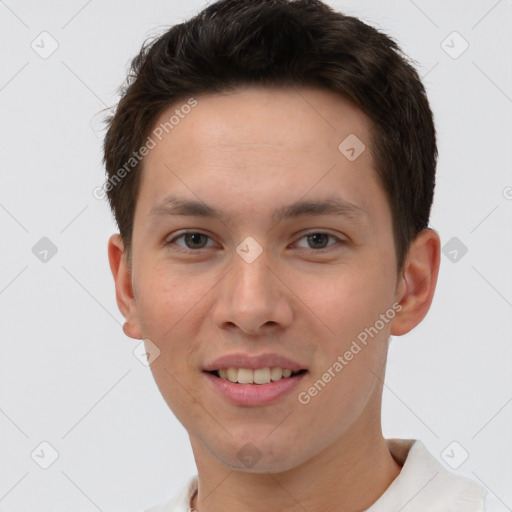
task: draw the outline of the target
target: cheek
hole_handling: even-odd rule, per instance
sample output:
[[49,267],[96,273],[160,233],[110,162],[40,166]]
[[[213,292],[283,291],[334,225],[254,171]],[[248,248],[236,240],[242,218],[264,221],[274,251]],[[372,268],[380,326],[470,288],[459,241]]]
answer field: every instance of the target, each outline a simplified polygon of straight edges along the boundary
[[200,338],[196,332],[200,324],[197,320],[198,315],[204,314],[205,301],[201,301],[212,286],[207,279],[196,279],[188,280],[185,276],[165,266],[154,262],[138,270],[137,303],[139,317],[144,338],[149,340],[158,348],[159,354],[149,366],[155,381],[165,401],[180,421],[187,425],[201,419],[201,409],[193,397],[200,396],[199,380],[195,376],[198,370],[197,357]]
[[333,275],[320,286],[303,290],[302,294],[305,298],[305,302],[310,308],[323,322],[328,329],[324,331],[329,334],[337,341],[338,348],[358,335],[361,331],[370,326],[392,305],[393,293],[393,282],[389,278],[389,274],[384,271],[385,265],[373,268],[369,265],[361,265],[360,267],[345,269],[340,268],[339,273]]
[[[220,437],[223,432],[216,432],[218,426],[212,416],[205,413],[205,409],[202,403],[202,390],[198,379],[189,379],[190,372],[183,363],[183,356],[173,352],[164,353],[151,364],[150,368],[155,382],[168,407],[189,433],[201,433],[203,428],[217,433]],[[174,364],[177,359],[182,364]]]
[[205,297],[212,285],[208,279],[190,278],[172,268],[167,264],[163,264],[153,261],[145,264],[142,260],[136,275],[137,287],[137,305],[144,336],[164,345],[179,333],[187,323],[188,318],[196,314],[201,305],[201,299]]
[[329,328],[329,333],[321,342],[324,355],[315,370],[313,382],[319,382],[317,388],[311,390],[313,394],[317,393],[307,406],[320,412],[324,410],[338,411],[338,417],[332,421],[347,421],[360,411],[379,382],[375,374],[380,375],[386,358],[390,321],[382,321],[380,316],[389,311],[393,302],[394,283],[391,264],[383,258],[372,257],[365,259],[361,258],[357,265],[341,269],[327,284],[313,294],[315,302],[311,307]]

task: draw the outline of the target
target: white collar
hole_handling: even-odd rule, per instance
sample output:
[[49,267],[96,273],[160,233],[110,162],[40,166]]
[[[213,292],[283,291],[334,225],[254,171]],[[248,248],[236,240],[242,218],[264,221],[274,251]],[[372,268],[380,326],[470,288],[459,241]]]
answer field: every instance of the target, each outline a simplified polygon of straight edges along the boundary
[[436,512],[446,511],[455,512],[478,512],[483,511],[486,491],[473,481],[448,471],[430,454],[421,441],[417,440],[389,439],[387,441],[390,452],[397,462],[403,466],[401,472],[384,493],[366,512]]

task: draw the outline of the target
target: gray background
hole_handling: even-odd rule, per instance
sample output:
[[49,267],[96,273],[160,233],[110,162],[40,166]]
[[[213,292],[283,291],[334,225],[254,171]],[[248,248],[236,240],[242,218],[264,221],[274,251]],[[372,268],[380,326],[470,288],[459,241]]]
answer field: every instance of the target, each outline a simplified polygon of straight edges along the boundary
[[[102,146],[104,108],[114,105],[129,62],[145,39],[197,12],[204,1],[48,1],[0,0],[0,173],[0,223],[2,246],[0,273],[0,510],[5,512],[136,511],[173,495],[195,469],[186,433],[167,408],[147,368],[132,354],[139,342],[124,336],[107,259],[107,239],[116,229],[106,202],[93,198],[92,190],[103,183]],[[329,1],[333,7],[384,30],[418,63],[436,118],[440,154],[435,201],[431,221],[445,246],[436,296],[427,319],[409,335],[392,339],[384,397],[383,426],[386,437],[419,438],[448,469],[470,456],[454,471],[474,479],[491,490],[496,510],[512,510],[512,347],[510,330],[512,307],[512,174],[511,170],[512,98],[512,2],[503,0],[461,1],[398,0],[394,1]],[[46,469],[40,467],[51,463],[54,449],[59,457]]]

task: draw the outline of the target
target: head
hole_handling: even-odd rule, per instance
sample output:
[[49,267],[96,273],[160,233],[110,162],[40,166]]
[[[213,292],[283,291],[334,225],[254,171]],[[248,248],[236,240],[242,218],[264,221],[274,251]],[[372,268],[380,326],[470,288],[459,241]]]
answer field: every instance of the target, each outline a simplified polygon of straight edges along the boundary
[[[109,239],[109,256],[127,336],[145,340],[149,351],[158,354],[150,366],[163,396],[190,434],[196,454],[202,451],[223,465],[254,471],[285,471],[319,455],[339,439],[346,440],[361,430],[369,432],[380,419],[380,400],[389,335],[404,335],[423,319],[432,301],[439,262],[439,239],[428,223],[434,188],[437,152],[432,115],[420,78],[392,39],[357,19],[337,13],[319,1],[262,0],[246,2],[221,0],[143,47],[135,60],[115,113],[110,119],[104,149],[108,179],[106,192],[121,233]],[[293,391],[262,404],[232,402],[219,391],[219,369],[286,366],[302,372],[290,380]],[[239,452],[250,441],[262,456],[257,466],[245,467]],[[273,430],[288,413],[291,419]],[[302,452],[292,449],[300,441]]]

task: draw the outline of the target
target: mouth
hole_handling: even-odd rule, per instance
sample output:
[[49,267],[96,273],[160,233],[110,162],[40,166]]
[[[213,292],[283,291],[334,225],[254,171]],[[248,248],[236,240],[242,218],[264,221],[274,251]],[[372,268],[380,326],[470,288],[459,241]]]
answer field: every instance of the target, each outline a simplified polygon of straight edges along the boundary
[[307,369],[293,370],[288,368],[274,367],[267,367],[255,369],[228,367],[206,372],[216,377],[234,384],[243,384],[264,385],[286,379],[292,379],[307,372]]
[[202,370],[208,384],[213,391],[231,404],[244,407],[262,407],[277,403],[289,396],[310,373],[306,368],[304,362],[299,362],[280,354],[267,352],[258,354],[236,353],[226,354],[206,364]]

